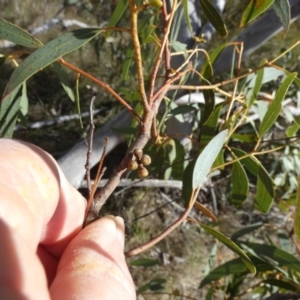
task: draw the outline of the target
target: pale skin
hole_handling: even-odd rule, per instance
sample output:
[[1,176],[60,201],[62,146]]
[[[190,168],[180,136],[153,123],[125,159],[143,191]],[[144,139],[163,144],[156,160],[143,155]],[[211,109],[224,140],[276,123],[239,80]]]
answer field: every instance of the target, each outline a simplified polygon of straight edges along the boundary
[[124,224],[122,218],[109,216],[96,221],[82,230],[82,224],[85,211],[86,201],[67,181],[52,157],[39,148],[29,144],[0,138],[0,299],[12,300],[25,299],[66,299],[119,299],[128,300],[135,299],[135,288],[124,257]]

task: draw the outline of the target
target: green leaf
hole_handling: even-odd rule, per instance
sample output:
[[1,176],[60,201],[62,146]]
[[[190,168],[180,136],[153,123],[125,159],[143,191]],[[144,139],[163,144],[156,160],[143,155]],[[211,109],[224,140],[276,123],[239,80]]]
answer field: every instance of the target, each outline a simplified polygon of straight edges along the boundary
[[268,212],[273,202],[274,197],[274,193],[273,182],[267,171],[266,171],[262,165],[260,165],[258,172],[257,186],[256,189],[257,189],[254,202],[256,209],[264,213]]
[[72,102],[75,102],[75,96],[72,88],[71,85],[70,81],[69,81],[64,69],[62,65],[56,62],[53,63],[55,69],[57,73],[61,83],[65,91]]
[[22,46],[30,48],[38,48],[44,45],[41,42],[33,36],[26,31],[19,27],[5,20],[0,18],[0,37]]
[[286,35],[289,29],[291,19],[290,6],[289,1],[287,0],[274,0],[273,7],[273,8],[275,12],[278,16],[282,24],[285,31],[285,33]]
[[186,152],[183,146],[178,139],[174,139],[176,151],[176,158],[172,165],[172,172],[171,174],[173,179],[176,180],[182,180],[184,171],[185,162],[183,158],[185,157],[185,152]]
[[209,119],[213,112],[215,107],[215,95],[213,90],[203,90],[203,93],[205,101],[205,106],[204,111],[201,117],[201,120],[202,124],[206,124],[204,123]]
[[190,33],[194,33],[193,32],[189,16],[188,5],[189,1],[187,0],[183,0],[183,9],[184,15],[186,22],[187,25],[190,32]]
[[[227,262],[211,271],[201,282],[199,288],[201,288],[206,285],[212,283],[210,282],[216,281],[224,277],[231,275],[244,273],[248,273],[248,269],[240,258],[236,258]],[[266,271],[272,269],[272,267],[268,264],[262,261],[254,256],[250,256],[252,262],[255,266],[257,270],[257,272],[261,272]]]
[[258,224],[253,224],[243,228],[234,233],[231,237],[232,240],[236,240],[241,237],[247,234],[251,233],[256,230],[260,228],[265,224],[262,223],[256,223]]
[[240,29],[242,27],[256,18],[266,10],[273,4],[274,0],[251,0],[244,12],[241,20],[239,25]]
[[232,182],[232,196],[231,203],[235,206],[240,206],[247,198],[249,190],[248,178],[246,173],[244,169],[239,161],[235,161],[237,162],[233,163],[232,176],[231,180]]
[[226,37],[228,33],[226,27],[226,26],[221,17],[218,11],[209,0],[200,0],[201,7],[205,15],[210,22],[216,30],[222,37]]
[[205,124],[202,126],[201,131],[201,142],[202,144],[206,144],[216,135],[218,123],[219,118],[222,107],[221,105],[217,105],[214,110]]
[[[263,82],[264,74],[264,67],[257,72],[254,88],[253,86],[252,94],[248,102],[249,107],[251,107],[257,98],[257,96],[261,88]],[[260,65],[262,65],[266,63],[266,62],[265,58],[261,63]]]
[[[171,139],[170,138],[167,142],[162,145],[162,146],[164,150],[165,163],[166,161],[168,165],[172,166],[173,163],[177,156],[176,153],[176,149],[175,140]],[[170,167],[166,169],[164,173],[164,179],[167,180],[170,178],[172,170],[172,167]]]
[[252,134],[241,134],[235,133],[231,135],[231,138],[234,139],[244,142],[248,143],[256,141],[256,135]]
[[287,268],[290,271],[295,271],[299,273],[300,273],[300,261],[293,255],[277,247],[272,245],[252,243],[246,242],[241,242],[242,245],[246,247],[247,250],[260,259],[269,263],[273,265],[274,267],[278,265],[278,266]]
[[269,108],[264,117],[261,123],[259,131],[259,137],[261,138],[266,132],[275,122],[282,109],[282,102],[290,86],[296,77],[298,73],[292,73],[288,75],[280,86],[273,101],[269,106]]
[[184,202],[185,206],[186,206],[189,204],[193,190],[192,184],[193,180],[193,173],[196,161],[194,160],[195,161],[191,161],[185,169],[184,172],[182,182],[182,192],[181,196]]
[[254,265],[250,259],[240,247],[234,243],[231,239],[227,237],[222,233],[213,228],[201,223],[198,224],[206,231],[216,238],[234,252],[239,255],[239,256],[246,266],[252,273],[256,273],[256,269]]
[[160,290],[164,289],[164,288],[163,284],[166,283],[166,279],[162,278],[157,278],[150,281],[150,282],[146,284],[141,287],[136,291],[137,295],[142,294],[140,293],[144,292],[149,289],[153,291]]
[[79,48],[88,42],[96,36],[101,33],[102,30],[97,28],[85,28],[69,32],[51,41],[44,46],[38,49],[29,56],[13,73],[6,88],[5,96],[8,96],[14,89],[18,87],[26,80],[39,71],[66,54],[71,52]]
[[171,110],[169,113],[169,117],[171,116],[175,116],[175,115],[188,113],[192,111],[195,111],[196,109],[195,107],[189,104],[190,105],[179,105]]
[[196,161],[193,172],[192,187],[194,189],[196,189],[201,186],[201,185],[205,180],[211,168],[211,167],[222,148],[224,144],[227,137],[228,131],[229,130],[224,130],[219,133],[211,140],[200,154],[196,160]]
[[[208,79],[213,75],[213,71],[212,66],[215,61],[223,50],[227,47],[228,47],[228,44],[223,44],[219,46],[214,50],[212,52],[209,56],[209,60],[205,61],[201,69],[201,73],[204,77]],[[207,77],[208,75],[208,78]]]
[[[254,157],[251,155],[242,159],[241,161],[245,166],[249,172],[255,176],[258,176],[258,173],[260,165],[259,161]],[[231,148],[235,155],[239,157],[239,158],[244,156],[248,154],[247,153],[240,149],[232,147],[233,148]]]
[[294,219],[294,230],[298,245],[300,245],[300,175],[298,178],[298,187],[296,197],[296,207]]
[[0,137],[11,138],[12,138],[15,126],[19,111],[20,107],[21,97],[18,92],[19,92],[20,86],[17,88],[11,93],[9,95],[6,99],[6,101],[1,103],[0,120]]
[[120,0],[116,2],[117,4],[111,17],[109,20],[107,27],[115,27],[122,17],[128,5],[128,1],[124,0]]
[[122,80],[126,80],[130,69],[131,64],[133,59],[134,51],[132,48],[128,48],[126,51],[125,58],[125,60],[122,67],[122,74],[121,76]]
[[295,283],[295,282],[291,280],[281,279],[270,278],[262,281],[265,284],[271,285],[273,287],[275,286],[281,288],[281,289],[285,289],[287,291],[298,291],[300,290],[300,286]]
[[130,263],[131,266],[138,266],[149,267],[159,264],[158,260],[153,259],[149,259],[143,258],[145,259],[138,259],[131,262]]

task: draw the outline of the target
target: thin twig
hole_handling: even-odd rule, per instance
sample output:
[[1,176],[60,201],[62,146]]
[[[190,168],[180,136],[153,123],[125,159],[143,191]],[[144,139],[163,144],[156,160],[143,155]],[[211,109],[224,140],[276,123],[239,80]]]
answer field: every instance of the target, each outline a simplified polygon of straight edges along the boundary
[[[149,98],[150,104],[153,100],[153,96],[155,83],[160,64],[161,64],[163,53],[165,53],[166,62],[165,63],[166,66],[170,66],[170,58],[169,51],[168,47],[169,49],[168,41],[170,30],[177,2],[178,1],[174,1],[174,3],[170,15],[169,13],[169,18],[166,25],[164,32],[164,37],[161,45],[160,50],[155,63],[151,76],[150,86],[149,93]],[[164,14],[165,19],[166,17],[167,17],[165,13]],[[168,75],[169,71],[170,67],[167,71]],[[163,10],[166,10],[165,6]],[[166,23],[166,19],[165,20]]]
[[95,98],[97,97],[93,96],[90,103],[90,132],[88,144],[87,158],[85,167],[86,169],[86,175],[87,185],[88,191],[90,196],[91,194],[91,180],[90,176],[91,164],[90,162],[92,153],[93,141],[93,137],[95,126],[94,127],[93,116],[93,104],[95,100]]
[[142,100],[144,108],[144,110],[148,110],[150,109],[147,97],[145,90],[144,81],[143,71],[143,67],[141,55],[141,49],[138,34],[138,11],[134,2],[134,0],[129,0],[129,4],[131,12],[131,32],[134,51],[135,60],[137,71],[139,90]]
[[57,61],[62,64],[66,66],[76,72],[89,79],[95,83],[103,88],[112,95],[118,100],[120,104],[124,106],[133,116],[139,123],[142,122],[140,118],[132,107],[120,96],[107,84],[98,79],[73,65],[66,61],[61,58],[60,57]]
[[163,239],[167,236],[175,229],[180,225],[182,224],[185,219],[186,219],[194,205],[195,202],[201,188],[197,188],[199,189],[194,190],[189,204],[182,215],[171,225],[162,232],[157,236],[149,241],[141,245],[126,252],[125,253],[125,257],[130,257],[138,254],[152,247]]
[[84,223],[83,226],[83,227],[87,226],[89,224],[87,218],[89,214],[98,215],[99,212],[100,211],[95,208],[95,205],[91,205],[94,203],[94,195],[98,185],[99,180],[101,179],[106,169],[107,168],[103,168],[103,165],[105,157],[108,140],[108,138],[105,138],[105,141],[102,153],[97,171],[97,172],[94,183],[93,183],[87,204]]

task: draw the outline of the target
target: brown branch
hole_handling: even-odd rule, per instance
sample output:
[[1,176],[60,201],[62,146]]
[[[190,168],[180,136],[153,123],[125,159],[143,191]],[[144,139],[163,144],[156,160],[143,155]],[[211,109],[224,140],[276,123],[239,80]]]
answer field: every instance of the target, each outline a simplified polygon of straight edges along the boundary
[[134,0],[129,0],[129,4],[131,12],[131,32],[134,51],[135,61],[137,69],[138,82],[139,86],[139,90],[142,100],[144,108],[144,110],[148,110],[150,109],[147,97],[145,90],[144,82],[143,69],[140,44],[138,34],[138,10],[136,9],[136,5],[134,4]]
[[57,61],[62,64],[76,72],[84,76],[103,88],[112,95],[118,100],[120,104],[124,106],[133,116],[139,123],[142,122],[140,118],[131,106],[120,96],[107,84],[98,79],[73,65],[70,63],[66,61],[61,58],[60,57]]
[[90,192],[89,195],[89,200],[88,198],[87,204],[83,226],[84,228],[87,224],[87,217],[91,209],[94,199],[94,195],[98,185],[99,181],[102,177],[104,173],[106,168],[103,168],[104,158],[105,160],[106,151],[108,140],[108,138],[105,138],[105,142],[100,160],[96,175],[95,179]]
[[165,4],[163,9],[164,13],[164,21],[166,22],[166,26],[164,32],[164,36],[163,41],[161,45],[160,50],[155,63],[151,76],[149,94],[150,104],[152,100],[153,102],[153,96],[155,83],[160,64],[161,64],[163,54],[165,53],[165,62],[166,68],[168,68],[166,71],[166,76],[169,72],[170,68],[170,62],[169,45],[168,41],[171,25],[175,11],[175,6],[176,8],[177,0],[173,5],[172,10],[169,16],[169,20],[168,21],[166,20],[168,16],[166,10],[166,6]]
[[87,158],[85,167],[86,169],[86,176],[87,184],[89,195],[91,195],[91,180],[90,175],[91,165],[90,161],[92,153],[93,143],[93,137],[95,126],[94,127],[93,116],[93,105],[95,98],[95,96],[93,96],[91,100],[90,107],[90,134],[88,144]]

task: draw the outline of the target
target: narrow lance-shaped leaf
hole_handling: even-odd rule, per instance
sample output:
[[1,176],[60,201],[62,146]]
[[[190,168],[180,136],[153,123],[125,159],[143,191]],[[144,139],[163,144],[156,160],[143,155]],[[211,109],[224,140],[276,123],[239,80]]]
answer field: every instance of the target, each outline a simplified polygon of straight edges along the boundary
[[294,230],[298,245],[300,245],[300,175],[298,178],[298,187],[296,199],[296,207],[294,221]]
[[194,33],[193,32],[189,16],[188,6],[189,2],[188,0],[183,0],[183,9],[186,22],[187,26],[188,24],[188,28],[190,32],[190,33]]
[[245,252],[234,243],[231,239],[227,237],[223,234],[215,229],[208,226],[204,224],[200,223],[199,224],[205,231],[209,233],[216,238],[234,252],[239,255],[239,256],[242,260],[246,266],[252,273],[256,273],[256,269],[249,257],[245,254]]
[[69,80],[68,79],[62,65],[56,62],[53,64],[55,69],[57,73],[61,83],[65,91],[69,97],[72,102],[75,102],[75,96]]
[[[224,277],[240,273],[248,273],[248,269],[247,268],[241,259],[242,258],[236,258],[225,263],[211,271],[201,282],[199,288],[201,288],[206,285],[214,281],[216,281]],[[261,272],[273,269],[269,264],[265,263],[254,256],[250,256],[252,262],[255,266],[257,271]],[[247,280],[247,277],[244,278]]]
[[44,46],[38,49],[29,56],[13,73],[10,79],[5,92],[5,97],[16,88],[22,84],[27,79],[40,70],[44,68],[66,54],[71,52],[79,48],[88,42],[100,33],[102,29],[94,28],[85,28],[69,32],[51,41]]
[[209,0],[200,0],[201,7],[205,15],[210,22],[216,30],[222,37],[226,37],[228,33],[224,22],[223,21],[218,11],[212,4]]
[[201,117],[201,121],[203,124],[209,119],[213,112],[215,107],[215,96],[213,91],[211,90],[204,90],[203,93],[205,101],[205,106],[203,114]]
[[252,243],[246,242],[242,242],[243,247],[249,252],[261,259],[275,266],[285,267],[286,268],[290,271],[295,271],[299,273],[300,271],[300,261],[293,255],[277,247],[272,245]]
[[30,48],[38,48],[44,45],[41,42],[36,38],[26,31],[19,27],[5,20],[0,18],[0,37],[22,46]]
[[[274,195],[274,191],[273,182],[271,178],[268,173],[259,161],[253,156],[249,156],[241,160],[241,163],[244,164],[248,171],[252,174],[257,177],[257,189],[255,197],[255,207],[260,211],[265,213],[268,212],[273,202]],[[236,148],[232,147],[232,151],[239,157],[246,155],[246,152]]]
[[258,173],[258,176],[256,189],[257,189],[254,202],[256,209],[264,213],[268,212],[273,202],[274,196],[274,191],[273,182],[267,171],[266,171],[262,165],[260,165]]
[[288,0],[274,0],[273,7],[274,10],[278,16],[282,24],[285,31],[285,35],[288,32],[291,19],[290,5]]
[[237,161],[233,163],[232,176],[232,196],[231,203],[235,206],[240,206],[247,198],[249,190],[248,178],[246,173],[243,167],[239,161]]
[[261,223],[255,223],[257,224],[252,224],[239,230],[233,234],[232,234],[231,238],[232,240],[236,240],[241,237],[247,234],[249,234],[256,230],[260,228],[265,224]]
[[9,95],[4,103],[3,102],[1,106],[0,117],[0,137],[11,138],[13,134],[20,107],[21,97],[18,92],[19,92],[20,87],[18,87],[11,93]]
[[[13,73],[7,85],[1,105],[1,111],[0,115],[2,123],[6,123],[4,130],[2,127],[2,135],[11,136],[11,132],[13,131],[15,122],[12,118],[17,116],[16,114],[12,114],[6,110],[10,109],[16,113],[20,107],[20,101],[12,101],[16,92],[20,85],[37,72],[55,61],[62,56],[70,52],[71,52],[85,44],[101,32],[101,29],[96,28],[86,28],[84,29],[76,30],[65,34],[53,40],[44,46],[38,49],[29,56]],[[2,118],[9,118],[6,120]]]
[[282,109],[282,102],[290,86],[296,77],[298,73],[290,73],[285,79],[280,86],[273,101],[270,105],[268,110],[263,119],[260,126],[259,133],[259,137],[262,137],[266,132],[275,122]]
[[[264,68],[263,68],[259,70],[258,71],[256,77],[255,84],[252,91],[252,94],[248,102],[249,107],[251,107],[257,98],[257,96],[261,88],[263,82],[264,74]],[[262,65],[266,63],[266,60],[263,60],[260,65]]]
[[239,27],[242,27],[256,18],[261,14],[273,4],[274,0],[251,0],[244,12],[242,18],[240,22]]
[[219,117],[222,107],[222,105],[217,105],[219,106],[215,106],[215,108],[209,118],[203,126],[202,125],[201,132],[201,143],[206,144],[211,140],[213,136],[215,136],[217,129]]
[[201,73],[204,77],[208,75],[211,77],[213,74],[213,70],[212,66],[213,64],[219,56],[222,51],[227,47],[228,47],[228,44],[223,44],[219,46],[214,50],[212,51],[209,57],[209,61],[205,61],[201,69]]
[[[113,13],[109,21],[107,26],[110,27],[115,27],[123,15],[128,5],[128,1],[126,0],[121,0],[117,1],[117,4]],[[108,31],[107,36],[109,33]]]
[[209,172],[211,167],[222,148],[224,144],[227,137],[228,131],[229,130],[224,130],[219,133],[211,140],[200,154],[197,159],[194,168],[193,172],[192,187],[194,189],[196,189],[203,183],[207,176]]

